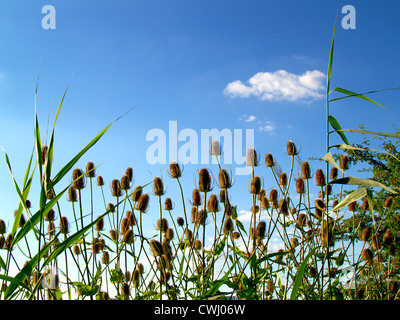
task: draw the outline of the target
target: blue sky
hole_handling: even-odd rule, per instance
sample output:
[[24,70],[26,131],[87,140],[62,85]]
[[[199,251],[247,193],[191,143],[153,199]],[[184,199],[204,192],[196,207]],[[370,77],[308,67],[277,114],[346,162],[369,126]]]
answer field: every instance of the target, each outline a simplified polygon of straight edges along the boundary
[[[134,110],[113,125],[101,141],[83,157],[77,166],[84,167],[88,160],[102,165],[98,171],[108,181],[121,177],[127,167],[133,167],[136,184],[145,184],[163,171],[170,196],[180,205],[176,195],[176,185],[166,177],[166,165],[149,165],[145,152],[153,142],[146,141],[146,134],[157,127],[168,133],[168,121],[177,121],[178,132],[188,127],[200,135],[201,129],[253,129],[255,145],[262,159],[266,152],[274,154],[284,171],[288,169],[289,159],[284,150],[287,141],[292,140],[301,148],[302,158],[321,157],[325,154],[325,78],[334,23],[337,16],[336,38],[331,88],[338,86],[357,92],[398,87],[400,80],[400,50],[399,23],[400,3],[396,1],[167,1],[54,1],[1,1],[0,9],[0,144],[9,155],[16,178],[21,183],[33,145],[34,95],[37,76],[40,70],[37,107],[43,138],[49,117],[51,126],[65,87],[71,83],[56,127],[55,170],[60,168],[110,122],[135,106]],[[349,99],[332,104],[331,111],[344,128],[354,128],[363,123],[368,130],[393,132],[399,118],[398,91],[389,91],[372,96],[392,111],[383,110],[375,105]],[[11,215],[18,203],[5,162],[0,160],[0,200],[3,215]],[[56,29],[43,30],[41,23],[44,16],[40,9],[49,3],[56,9]],[[340,22],[347,15],[340,13],[344,5],[353,5],[356,10],[356,29],[343,29]],[[240,198],[247,189],[248,176],[237,176],[234,190],[244,210],[249,210],[251,205]],[[200,165],[186,165],[184,181],[189,199],[193,186],[193,173]],[[264,165],[257,171],[262,175],[267,172]],[[274,181],[266,180],[265,187],[270,188]],[[331,141],[339,142],[334,135]],[[209,166],[216,173],[216,167]]]

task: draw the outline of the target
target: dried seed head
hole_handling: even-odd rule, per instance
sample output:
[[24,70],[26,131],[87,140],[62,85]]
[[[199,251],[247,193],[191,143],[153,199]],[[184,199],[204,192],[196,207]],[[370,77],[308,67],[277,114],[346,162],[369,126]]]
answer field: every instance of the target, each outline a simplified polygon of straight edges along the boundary
[[295,248],[299,243],[299,241],[297,237],[293,237],[292,239],[291,237],[290,245],[290,249],[292,250],[296,249]]
[[167,219],[163,218],[160,219],[158,219],[157,224],[157,230],[164,232],[169,228]]
[[284,172],[283,171],[280,175],[280,179],[279,181],[280,185],[285,186],[287,185],[287,174]]
[[99,232],[103,231],[104,229],[104,220],[102,217],[100,220],[96,222],[95,226],[95,230]]
[[217,156],[221,155],[221,150],[220,141],[218,140],[213,140],[212,144],[211,145],[210,151],[211,155]]
[[41,149],[42,164],[45,165],[46,162],[48,157],[48,147],[47,145],[43,145]]
[[6,233],[6,225],[4,220],[2,219],[0,219],[0,234],[2,234],[2,235]]
[[361,236],[362,241],[366,242],[367,241],[368,241],[371,235],[372,229],[370,226],[366,226],[362,231]]
[[90,161],[88,163],[87,161],[86,170],[86,176],[90,178],[92,178],[96,176],[95,167],[94,163]]
[[121,179],[121,189],[125,191],[129,190],[131,188],[130,183],[130,179],[128,175],[126,174],[124,174]]
[[161,256],[162,252],[163,252],[162,245],[158,240],[152,239],[149,243],[150,249],[154,257]]
[[135,189],[133,194],[132,195],[132,201],[137,202],[142,194],[142,188],[141,186],[137,186]]
[[319,198],[315,199],[315,204],[318,209],[322,211],[324,211],[325,207],[325,204],[323,200]]
[[115,207],[113,203],[108,203],[107,207],[107,211],[114,212],[115,212]]
[[178,227],[179,226],[183,226],[184,224],[184,219],[182,217],[178,217],[177,220]]
[[315,207],[315,215],[317,218],[321,218],[323,214],[323,211],[321,210],[317,207]]
[[129,229],[128,220],[126,217],[124,217],[121,222],[121,232],[122,234]]
[[368,248],[364,249],[363,248],[361,255],[362,259],[366,261],[371,261],[373,259],[373,255],[372,251]]
[[54,237],[55,235],[55,229],[56,229],[55,225],[53,221],[49,221],[48,228],[48,233],[50,237]]
[[200,193],[201,192],[208,192],[212,190],[212,186],[211,175],[208,169],[206,168],[202,168],[199,173],[199,184],[198,184]]
[[288,213],[288,206],[286,198],[282,198],[280,201],[279,206],[279,213],[281,213],[285,215],[288,215],[289,211]]
[[182,172],[178,163],[174,161],[170,163],[169,168],[169,175],[172,177],[170,178],[176,179],[180,178],[182,176]]
[[73,249],[73,253],[76,255],[82,254],[81,253],[81,251],[79,245],[75,244],[77,245],[74,245]]
[[97,176],[97,185],[99,186],[103,186],[104,185],[104,181],[102,176],[98,175],[100,176]]
[[357,210],[357,203],[358,202],[354,201],[350,203],[348,207],[349,211],[354,212]]
[[133,182],[133,171],[132,167],[128,167],[126,170],[125,174],[128,176],[129,180],[129,182]]
[[257,226],[256,229],[256,236],[260,239],[264,239],[266,234],[266,223],[264,221],[260,221]]
[[235,232],[232,233],[232,237],[235,241],[236,240],[240,238],[240,233],[235,231]]
[[13,236],[11,232],[7,237],[4,244],[4,248],[10,251],[12,250],[12,246]]
[[126,243],[127,244],[133,244],[134,240],[134,236],[133,231],[132,229],[127,229],[123,234],[122,238],[122,242]]
[[200,225],[204,225],[206,223],[207,215],[207,211],[203,209],[201,209],[197,212],[194,223]]
[[167,197],[165,200],[164,204],[164,208],[166,211],[170,211],[173,210],[173,204],[171,198]]
[[272,205],[273,210],[274,209],[278,208],[278,191],[276,189],[272,189],[269,194],[269,200]]
[[362,209],[364,210],[368,210],[369,208],[368,198],[366,196],[363,200],[363,202],[361,206]]
[[247,150],[246,165],[252,167],[258,166],[259,162],[258,155],[257,156],[257,152],[254,148],[250,148]]
[[131,227],[135,226],[136,224],[136,219],[134,213],[132,211],[128,210],[126,213],[126,217],[128,222],[128,226]]
[[110,256],[108,251],[103,251],[102,256],[102,263],[106,265],[109,264],[110,260]]
[[200,206],[202,203],[201,197],[200,193],[198,189],[194,189],[192,193],[192,205],[198,207],[196,206]]
[[262,207],[262,209],[267,210],[269,209],[270,205],[268,199],[264,196],[261,201]]
[[165,235],[166,239],[171,240],[173,240],[174,236],[174,230],[172,228],[168,228],[165,233]]
[[148,208],[149,200],[149,195],[147,193],[143,193],[145,194],[142,194],[136,204],[136,210],[138,210],[140,212],[146,212],[147,208]]
[[221,191],[220,189],[219,199],[221,203],[225,204],[226,202],[228,203],[229,201],[226,195],[227,195],[227,191],[226,189],[222,189]]
[[300,194],[306,193],[305,192],[305,187],[304,180],[301,178],[297,178],[296,181],[296,192]]
[[200,240],[198,239],[197,239],[194,244],[195,249],[200,250],[201,250],[202,246],[202,244]]
[[274,159],[271,153],[267,153],[265,157],[265,162],[267,167],[273,167],[275,163],[274,164]]
[[69,223],[67,217],[64,216],[60,218],[60,233],[64,234],[68,234],[69,232]]
[[163,182],[161,178],[159,177],[155,177],[153,181],[153,193],[157,196],[161,196],[165,194],[165,192]]
[[122,291],[121,289],[122,296],[127,297],[129,296],[130,292],[130,287],[128,283],[124,282],[122,286]]
[[391,231],[391,229],[387,229],[384,235],[383,240],[383,244],[387,246],[390,246],[392,244],[393,240],[393,235]]
[[207,210],[214,213],[219,212],[221,210],[219,206],[219,201],[216,195],[214,194],[212,194],[209,199],[207,203]]
[[74,168],[72,175],[73,185],[75,189],[79,190],[84,188],[86,184],[83,172],[81,169],[77,168],[75,170]]
[[316,181],[316,185],[319,186],[324,186],[325,184],[325,176],[323,171],[321,170],[323,169],[318,169],[316,172],[315,177]]
[[310,163],[306,161],[304,162],[303,163],[301,169],[302,174],[302,178],[305,179],[310,179],[311,177],[311,169],[309,164]]
[[298,225],[302,227],[305,226],[306,222],[306,214],[304,213],[300,213],[298,217]]
[[251,182],[250,191],[251,194],[255,194],[256,195],[260,193],[261,189],[261,180],[259,176],[255,176],[252,180]]
[[391,197],[390,195],[385,201],[383,206],[384,208],[388,208],[392,205],[393,199],[392,195]]
[[111,185],[111,190],[112,196],[117,197],[123,196],[122,195],[122,191],[120,181],[117,179],[113,179]]
[[332,180],[336,180],[338,175],[338,169],[336,167],[332,167],[330,174],[330,179]]
[[226,217],[224,224],[223,232],[224,234],[228,234],[232,232],[234,230],[234,226],[232,218],[228,217]]
[[349,159],[347,155],[342,155],[340,161],[340,167],[343,171],[344,170],[348,169],[349,163]]
[[221,169],[219,173],[219,187],[222,189],[227,189],[231,187],[232,185],[232,183],[230,177],[228,173],[225,169]]
[[45,221],[54,221],[55,219],[55,213],[54,209],[51,208],[47,214],[46,214],[44,218],[45,218]]
[[251,212],[255,214],[259,212],[259,206],[257,205],[251,207]]
[[78,199],[77,192],[74,186],[70,186],[68,190],[68,196],[67,200],[70,202],[77,202],[77,197]]
[[371,237],[371,243],[374,250],[378,250],[380,249],[380,245],[378,237],[376,234],[373,234]]
[[117,230],[111,229],[110,232],[110,237],[113,242],[116,242],[118,239],[118,235],[116,231]]
[[298,154],[295,144],[291,140],[287,142],[286,149],[287,154],[291,156],[294,156]]

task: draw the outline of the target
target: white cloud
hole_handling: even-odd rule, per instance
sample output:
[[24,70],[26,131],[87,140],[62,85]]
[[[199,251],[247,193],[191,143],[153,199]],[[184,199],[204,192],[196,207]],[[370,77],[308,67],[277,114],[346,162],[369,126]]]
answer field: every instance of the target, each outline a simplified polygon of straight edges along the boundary
[[318,70],[308,71],[301,75],[297,75],[283,70],[279,70],[274,72],[260,72],[256,74],[248,80],[248,85],[244,84],[239,80],[229,83],[224,90],[224,93],[233,97],[238,97],[247,98],[253,96],[258,97],[262,100],[277,101],[285,100],[290,101],[295,101],[309,99],[317,99],[323,97],[324,81],[327,76]]
[[266,121],[264,125],[259,126],[259,130],[265,132],[270,133],[274,132],[275,128],[276,127],[274,123],[270,121]]
[[246,114],[242,115],[239,119],[240,120],[244,120],[246,122],[252,122],[256,120],[256,116],[252,115],[247,115]]

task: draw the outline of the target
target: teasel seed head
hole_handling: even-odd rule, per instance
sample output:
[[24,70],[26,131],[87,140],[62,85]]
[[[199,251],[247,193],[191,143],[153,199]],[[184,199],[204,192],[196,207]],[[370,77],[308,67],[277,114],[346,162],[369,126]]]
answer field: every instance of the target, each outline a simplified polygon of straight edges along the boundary
[[361,300],[365,299],[364,298],[365,289],[363,287],[359,287],[357,290],[356,294],[356,298]]
[[77,245],[77,244],[73,246],[73,252],[76,256],[77,255],[81,254],[81,251],[79,245]]
[[250,189],[250,193],[253,194],[258,195],[260,193],[261,189],[261,180],[259,176],[254,176],[254,177],[251,182]]
[[88,163],[87,161],[86,170],[86,176],[90,178],[92,178],[96,176],[95,167],[94,163],[90,161]]
[[269,209],[270,205],[268,199],[264,196],[261,201],[262,209],[267,210]]
[[225,204],[227,202],[228,204],[227,191],[226,189],[222,189],[221,191],[220,189],[220,194],[219,199],[221,203]]
[[68,234],[69,232],[69,223],[67,217],[63,216],[60,219],[60,233],[64,234]]
[[219,212],[221,210],[219,206],[219,201],[216,195],[214,194],[212,194],[209,199],[207,203],[207,210],[214,213]]
[[349,166],[349,159],[347,155],[342,155],[340,159],[340,168],[343,170],[347,170]]
[[178,163],[174,161],[170,163],[169,168],[169,174],[171,178],[176,179],[180,178],[182,176],[182,172],[180,167]]
[[217,156],[221,155],[222,151],[221,153],[221,148],[220,141],[216,139],[217,140],[213,140],[211,145],[210,152],[211,155]]
[[129,296],[130,292],[130,287],[128,283],[124,282],[122,286],[122,291],[121,289],[122,297],[123,295],[126,299]]
[[275,164],[274,159],[271,153],[267,153],[265,157],[265,162],[267,167],[273,167]]
[[202,244],[200,240],[198,239],[197,238],[194,244],[195,249],[197,250],[201,250],[202,248]]
[[325,209],[325,204],[323,200],[319,198],[318,198],[316,199],[315,200],[315,204],[316,208],[317,208],[322,211],[326,210]]
[[193,234],[192,230],[188,229],[185,230],[185,234],[186,240],[190,243],[194,242],[193,241]]
[[266,223],[264,221],[260,221],[257,226],[256,229],[256,236],[260,239],[264,239],[266,235]]
[[142,185],[141,187],[140,185],[136,187],[133,194],[132,195],[132,201],[137,202],[142,194]]
[[164,210],[169,211],[173,210],[174,207],[172,201],[170,197],[168,197],[165,199],[164,206]]
[[161,255],[163,252],[162,245],[158,240],[152,239],[149,243],[150,249],[154,257],[161,256]]
[[73,185],[75,189],[79,190],[84,188],[86,184],[85,177],[82,170],[78,168],[77,168],[73,170],[72,175]]
[[74,186],[70,186],[68,190],[68,196],[67,200],[70,202],[77,202],[77,197],[78,199],[77,192]]
[[98,176],[97,177],[97,185],[99,186],[103,186],[104,184],[104,180],[102,176],[100,175]]
[[108,203],[107,207],[107,211],[114,212],[115,212],[115,207],[113,203]]
[[121,179],[121,184],[120,182],[121,188],[122,190],[126,191],[130,189],[131,188],[130,183],[131,182],[129,176],[126,174],[124,174]]
[[288,206],[286,198],[282,198],[280,201],[279,206],[279,213],[286,215],[288,215],[289,211],[288,210]]
[[118,238],[118,235],[116,230],[112,229],[110,231],[110,237],[113,242],[117,242]]
[[236,231],[232,233],[232,237],[235,241],[236,240],[240,238],[240,233]]
[[198,188],[200,192],[208,192],[212,190],[213,189],[210,171],[206,168],[202,168],[199,173],[199,179]]
[[272,205],[273,210],[278,208],[278,191],[275,189],[271,189],[270,193],[269,194],[269,200]]
[[117,179],[113,179],[111,183],[111,190],[112,196],[117,197],[123,196],[122,195],[122,191],[120,181]]
[[290,245],[290,249],[292,250],[296,249],[295,248],[299,243],[299,241],[297,237],[293,237],[292,239],[291,237]]
[[287,142],[286,149],[287,154],[291,156],[294,156],[298,154],[297,149],[294,143],[291,140]]
[[179,217],[178,216],[177,221],[178,226],[181,226],[181,228],[184,224],[184,218],[183,217]]
[[228,217],[226,217],[225,220],[224,225],[223,232],[225,235],[233,232],[234,228],[234,224],[232,218]]
[[358,206],[357,207],[357,203],[358,202],[354,201],[350,203],[349,204],[348,209],[350,210],[348,211],[354,212],[356,211]]
[[393,201],[393,197],[391,196],[389,196],[385,201],[383,206],[384,208],[388,208],[392,205]]
[[54,221],[55,219],[55,213],[54,209],[51,208],[47,214],[46,214],[44,218],[45,218],[45,221]]
[[0,234],[4,235],[6,232],[6,224],[4,220],[2,219],[0,219]]
[[315,267],[314,266],[310,266],[309,271],[309,273],[311,277],[315,277],[317,275],[317,271]]
[[198,210],[197,207],[193,206],[191,209],[191,219],[192,223],[195,223]]
[[298,225],[302,227],[304,227],[306,223],[306,214],[304,213],[300,213],[298,217]]
[[338,169],[336,167],[332,167],[330,174],[330,179],[332,180],[336,180],[338,175]]
[[4,235],[2,235],[4,234],[0,235],[0,249],[6,249],[5,245],[6,241]]
[[93,254],[97,254],[100,253],[101,249],[102,249],[101,245],[99,241],[99,238],[95,237],[94,239],[93,237],[92,246],[92,252]]
[[318,218],[322,218],[323,214],[323,211],[321,210],[317,207],[315,207],[315,216]]
[[161,178],[159,177],[155,177],[153,181],[153,193],[157,196],[161,196],[165,194],[165,191],[163,182]]
[[171,240],[173,240],[174,236],[174,230],[172,228],[168,228],[166,231],[165,235],[166,239]]
[[227,171],[226,169],[221,169],[219,172],[219,187],[222,189],[227,189],[231,188],[233,184],[231,180],[230,176]]
[[201,197],[200,193],[198,189],[194,189],[192,193],[192,200],[191,204],[196,207],[201,205],[202,203]]
[[140,272],[138,269],[135,269],[132,275],[132,276],[131,280],[134,286],[134,287],[138,287],[139,286]]
[[368,241],[370,237],[372,232],[372,228],[370,226],[366,226],[362,231],[361,236],[362,241],[366,242],[367,241]]
[[129,244],[133,244],[134,240],[134,236],[133,231],[132,229],[128,229],[123,233],[122,242],[131,245]]
[[96,222],[95,226],[95,230],[99,232],[103,231],[104,229],[104,219],[102,218]]
[[287,187],[285,186],[287,186],[287,174],[284,172],[283,171],[280,175],[280,177],[279,181],[280,185]]
[[136,210],[143,213],[144,211],[145,213],[148,208],[149,200],[149,195],[147,193],[143,193],[145,194],[142,194],[136,204]]
[[258,157],[257,152],[254,148],[249,148],[247,151],[246,164],[247,166],[254,167],[259,165],[259,161]]
[[310,179],[311,177],[311,168],[309,164],[309,162],[305,161],[304,161],[301,167],[302,176],[300,176],[304,179]]
[[369,208],[368,198],[366,196],[363,200],[363,202],[361,206],[362,209],[364,210],[368,210]]
[[361,256],[364,261],[372,261],[373,257],[373,255],[372,251],[368,248],[362,250]]
[[110,260],[110,256],[108,251],[103,251],[102,256],[101,262],[106,265],[109,264]]
[[193,223],[200,225],[204,225],[206,223],[207,215],[207,211],[203,209],[201,209],[197,212],[195,222]]
[[375,234],[374,233],[371,237],[371,243],[374,250],[379,250],[380,248],[380,243],[377,235]]
[[325,181],[325,177],[324,173],[322,169],[318,169],[316,172],[315,176],[316,182],[316,186],[324,186],[326,182]]
[[157,230],[164,232],[169,228],[167,219],[163,218],[160,219],[158,219],[157,224]]
[[296,192],[300,194],[304,194],[305,192],[305,187],[304,180],[301,178],[297,178],[296,181]]

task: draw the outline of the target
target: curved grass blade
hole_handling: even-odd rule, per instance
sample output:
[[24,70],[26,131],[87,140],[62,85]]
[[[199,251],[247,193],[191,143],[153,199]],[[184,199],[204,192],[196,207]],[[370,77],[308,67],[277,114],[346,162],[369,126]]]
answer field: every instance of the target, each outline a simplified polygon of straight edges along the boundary
[[351,132],[366,134],[378,135],[383,136],[400,139],[400,135],[396,134],[387,133],[383,132],[376,132],[359,129],[341,129],[342,131]]
[[345,94],[347,94],[347,96],[330,100],[329,102],[331,102],[346,98],[352,97],[356,97],[367,101],[377,105],[385,109],[390,110],[377,102],[365,96],[366,95],[356,93],[346,89],[339,87],[336,88],[332,90],[332,92],[335,91]]
[[336,162],[333,158],[332,154],[330,153],[332,152],[328,152],[323,158],[322,156],[322,159],[328,162],[334,166],[335,167],[342,172],[344,172],[344,171]]
[[339,135],[344,142],[348,145],[350,145],[350,144],[339,123],[333,116],[329,115],[328,118],[329,123],[330,123],[333,128]]
[[356,201],[366,196],[367,194],[367,189],[365,188],[360,188],[356,190],[347,195],[344,199],[333,208],[332,209],[329,213],[331,213],[340,209],[347,206],[348,205],[352,202]]
[[377,187],[382,188],[393,194],[397,194],[398,192],[392,189],[377,181],[376,181],[369,179],[365,179],[354,177],[347,177],[343,178],[337,179],[328,183],[333,184],[341,184],[352,185],[356,185],[364,187]]

